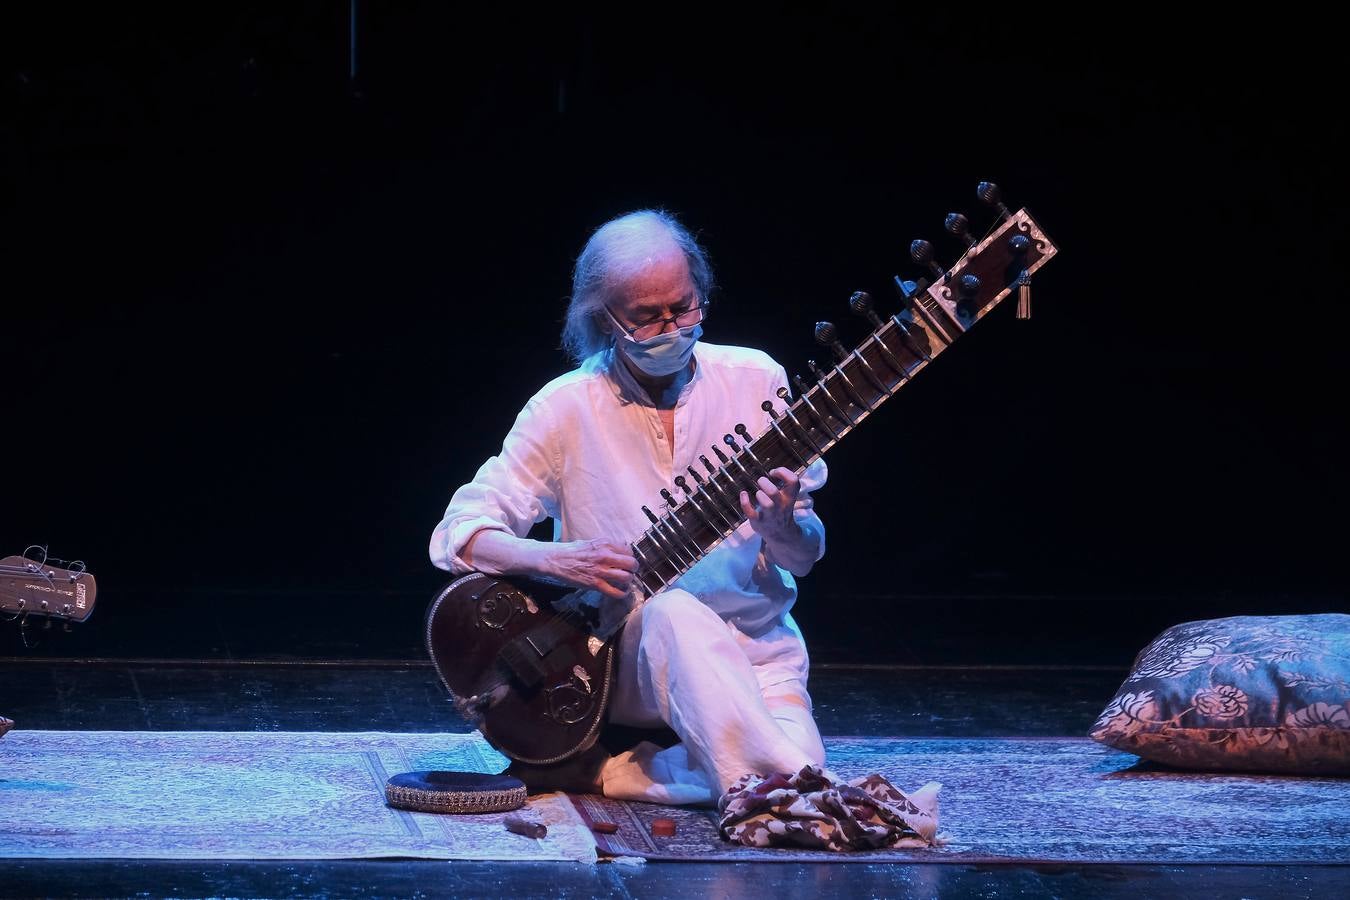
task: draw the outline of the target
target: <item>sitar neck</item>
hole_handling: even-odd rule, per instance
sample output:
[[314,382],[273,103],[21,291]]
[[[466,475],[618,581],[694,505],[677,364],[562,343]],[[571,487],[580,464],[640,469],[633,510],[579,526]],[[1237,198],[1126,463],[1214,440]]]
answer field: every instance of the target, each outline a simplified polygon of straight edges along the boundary
[[872,331],[850,351],[843,346],[832,323],[817,324],[817,339],[835,359],[827,369],[810,362],[814,383],[796,379],[799,395],[791,401],[787,390],[780,390],[780,408],[765,399],[766,423],[757,435],[740,423],[699,459],[703,470],[693,467],[675,479],[675,492],[664,490],[665,509],[661,516],[644,507],[652,526],[631,546],[639,564],[637,580],[646,597],[667,589],[745,522],[738,500],[740,491],[755,492],[758,478],[781,466],[799,474],[855,430],[967,330],[1020,286],[1057,251],[1025,210],[1004,217],[983,240],[971,245],[958,263],[929,286],[897,280],[905,304],[901,312],[884,320],[875,314],[866,294],[855,294],[850,303],[853,311],[867,318]]

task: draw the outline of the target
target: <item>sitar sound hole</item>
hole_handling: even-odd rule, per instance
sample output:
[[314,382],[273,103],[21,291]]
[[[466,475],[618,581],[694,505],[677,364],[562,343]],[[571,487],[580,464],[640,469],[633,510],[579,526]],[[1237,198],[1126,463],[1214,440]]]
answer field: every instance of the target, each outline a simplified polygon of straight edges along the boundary
[[478,606],[478,624],[497,630],[504,629],[516,612],[517,606],[512,595],[504,591],[492,591],[479,599]]
[[548,717],[561,724],[571,725],[585,720],[593,708],[594,696],[577,688],[574,683],[566,682],[555,686],[547,690],[548,708]]

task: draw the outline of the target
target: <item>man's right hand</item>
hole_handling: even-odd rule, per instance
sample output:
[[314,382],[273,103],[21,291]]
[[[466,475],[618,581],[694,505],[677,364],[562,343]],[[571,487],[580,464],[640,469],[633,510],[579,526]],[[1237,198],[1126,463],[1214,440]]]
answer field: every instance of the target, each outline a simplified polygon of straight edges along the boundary
[[629,546],[597,540],[550,543],[544,555],[544,567],[550,576],[573,587],[596,590],[608,597],[618,599],[627,596],[637,568],[637,562]]

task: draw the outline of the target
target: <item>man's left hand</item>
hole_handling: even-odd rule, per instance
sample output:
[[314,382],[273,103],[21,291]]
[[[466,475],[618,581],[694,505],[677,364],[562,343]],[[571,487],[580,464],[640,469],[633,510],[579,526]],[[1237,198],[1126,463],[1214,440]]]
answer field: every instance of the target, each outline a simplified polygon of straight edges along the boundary
[[800,488],[800,481],[797,475],[787,468],[779,467],[768,473],[774,478],[760,477],[757,482],[753,507],[747,491],[741,490],[739,497],[741,509],[755,532],[771,544],[790,541],[801,536],[801,530],[794,518],[794,511]]

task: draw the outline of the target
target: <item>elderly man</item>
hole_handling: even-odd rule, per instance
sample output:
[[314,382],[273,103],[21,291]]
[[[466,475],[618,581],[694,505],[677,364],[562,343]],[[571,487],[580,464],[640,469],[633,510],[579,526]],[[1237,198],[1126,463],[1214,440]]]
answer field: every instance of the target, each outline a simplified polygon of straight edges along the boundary
[[[686,229],[665,212],[642,210],[609,221],[593,234],[577,260],[562,342],[579,367],[549,383],[525,404],[503,445],[453,497],[429,544],[433,563],[450,571],[543,577],[595,592],[609,604],[633,598],[637,565],[630,544],[649,527],[641,507],[660,507],[661,493],[739,422],[761,432],[768,424],[760,403],[788,384],[784,370],[760,351],[700,342],[713,279],[705,253]],[[621,635],[609,719],[612,724],[673,729],[681,742],[665,749],[647,741],[612,758],[598,748],[565,767],[566,777],[548,782],[548,772],[511,770],[539,786],[599,791],[614,798],[681,804],[711,803],[744,773],[798,772],[805,764],[823,764],[824,752],[807,691],[808,655],[800,632],[789,612],[797,596],[793,575],[805,575],[824,552],[824,530],[807,493],[825,483],[825,465],[819,460],[800,475],[780,467],[738,498],[745,522],[714,551],[633,615]],[[553,517],[554,542],[526,540],[532,524]]]

